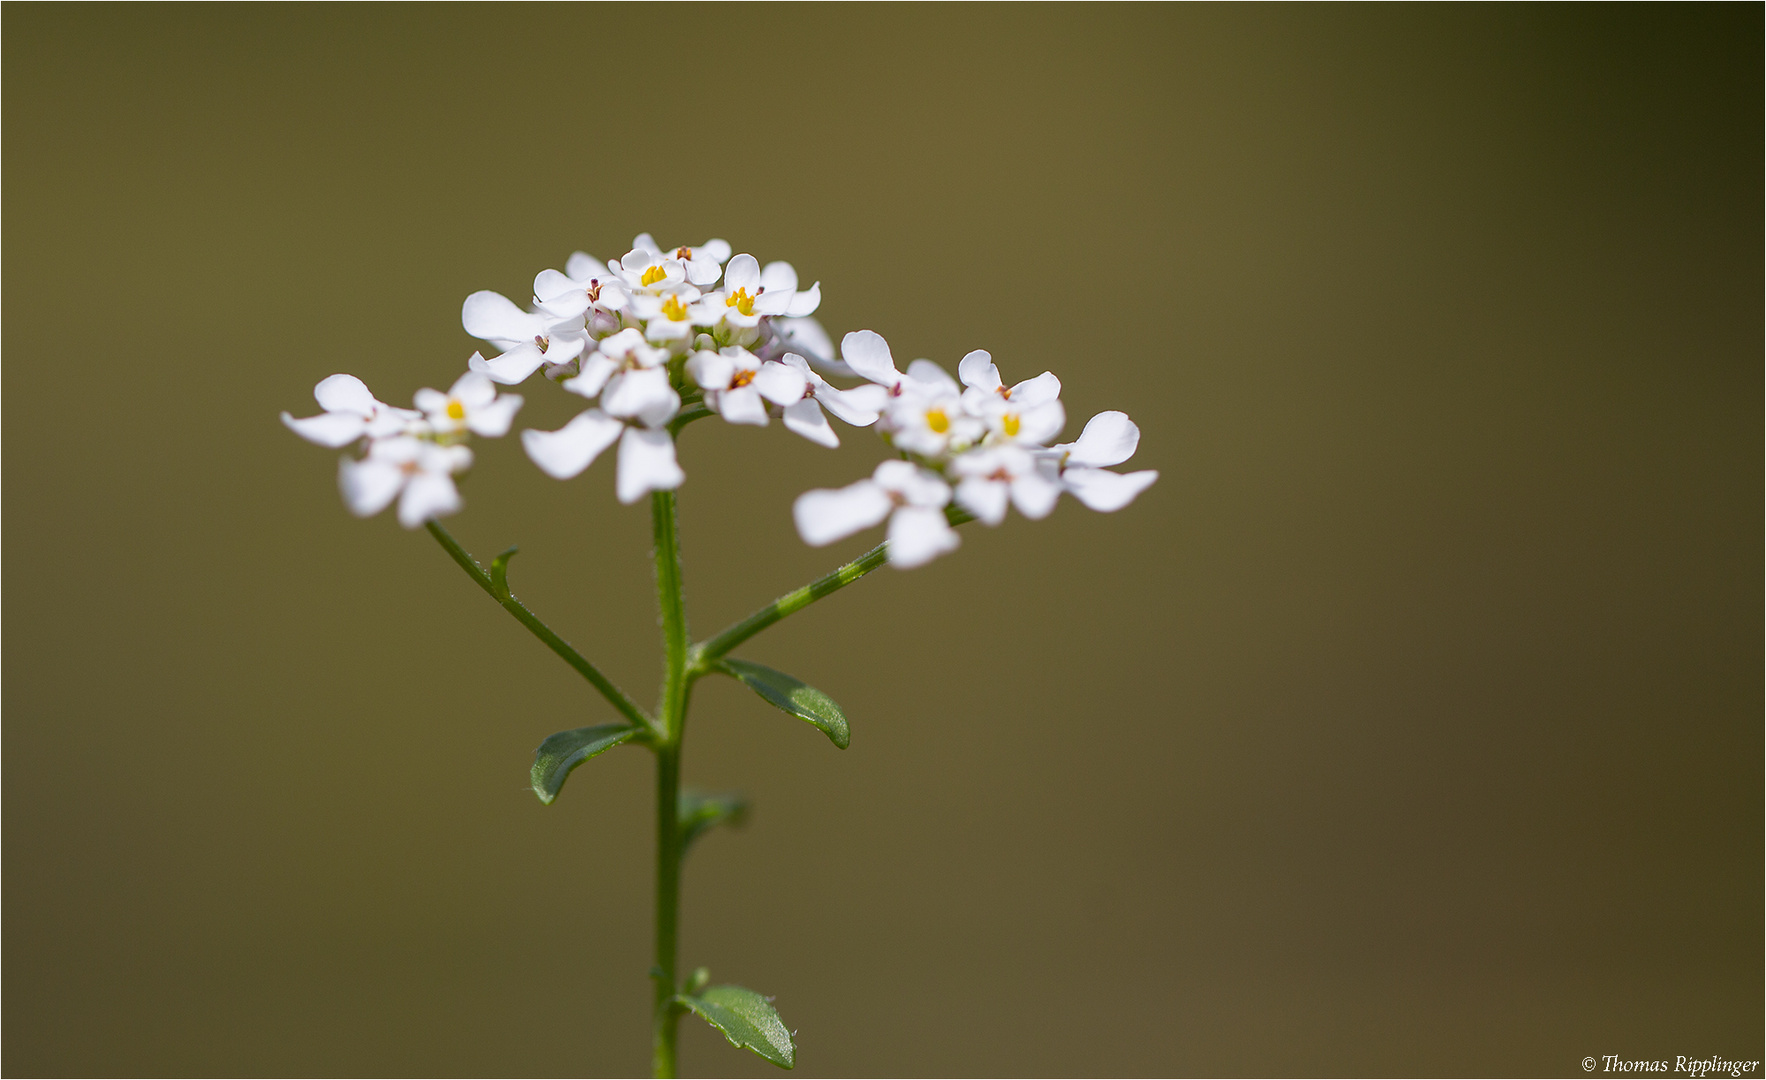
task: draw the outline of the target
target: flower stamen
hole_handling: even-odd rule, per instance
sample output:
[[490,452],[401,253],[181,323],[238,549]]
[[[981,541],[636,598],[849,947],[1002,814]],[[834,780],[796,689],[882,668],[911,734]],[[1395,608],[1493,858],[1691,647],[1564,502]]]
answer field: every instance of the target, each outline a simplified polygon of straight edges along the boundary
[[647,287],[666,278],[668,272],[659,264],[647,268],[643,273],[640,280],[642,285]]

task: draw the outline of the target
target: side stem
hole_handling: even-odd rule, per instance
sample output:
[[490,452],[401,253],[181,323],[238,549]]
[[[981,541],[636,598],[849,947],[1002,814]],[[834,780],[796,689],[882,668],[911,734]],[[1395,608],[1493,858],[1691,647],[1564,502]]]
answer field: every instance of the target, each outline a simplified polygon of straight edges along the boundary
[[676,1037],[681,1010],[674,1000],[677,989],[677,940],[681,854],[678,810],[681,748],[689,689],[686,676],[688,644],[674,491],[659,491],[652,494],[653,539],[657,589],[665,649],[665,676],[657,716],[662,735],[654,747],[657,763],[655,937],[653,1032],[653,1076],[676,1076]]
[[[565,642],[509,592],[504,574],[486,571],[443,526],[433,520],[427,523],[428,531],[463,570],[524,626],[583,676],[632,724],[646,728],[651,726],[650,719],[617,687],[590,662]],[[498,571],[503,571],[510,550],[497,565]]]

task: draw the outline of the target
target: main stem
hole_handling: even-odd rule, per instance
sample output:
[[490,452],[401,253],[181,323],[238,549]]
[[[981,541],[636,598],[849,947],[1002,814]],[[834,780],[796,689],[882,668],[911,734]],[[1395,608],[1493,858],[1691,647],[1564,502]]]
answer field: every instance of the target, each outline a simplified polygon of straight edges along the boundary
[[656,811],[656,857],[653,1043],[653,1076],[676,1076],[676,1037],[681,1010],[674,1000],[677,989],[677,936],[681,855],[678,809],[681,747],[689,688],[686,680],[688,641],[683,596],[674,491],[659,491],[652,494],[653,540],[657,587],[665,649],[665,677],[656,717],[662,732],[654,747],[657,772]]

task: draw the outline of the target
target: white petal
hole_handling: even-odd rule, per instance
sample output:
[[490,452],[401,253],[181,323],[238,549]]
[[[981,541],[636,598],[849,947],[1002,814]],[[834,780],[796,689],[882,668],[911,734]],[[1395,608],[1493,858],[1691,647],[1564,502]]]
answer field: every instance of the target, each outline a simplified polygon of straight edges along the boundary
[[1124,475],[1101,469],[1083,468],[1067,468],[1062,474],[1062,481],[1066,489],[1088,507],[1096,511],[1109,512],[1123,508],[1158,478],[1157,470],[1144,470]]
[[674,442],[666,431],[641,429],[628,427],[621,438],[618,461],[616,489],[618,500],[628,504],[636,501],[649,491],[674,489],[684,481],[684,473],[677,465]]
[[943,508],[950,500],[951,494],[948,486],[938,474],[905,461],[895,459],[881,462],[872,477],[886,489],[897,494],[913,506]]
[[730,358],[708,350],[701,350],[688,359],[684,367],[697,386],[709,390],[721,390],[727,388],[736,370],[734,361]]
[[717,396],[717,408],[727,422],[765,426],[769,423],[766,408],[757,389],[752,384],[734,389],[721,391]]
[[533,286],[533,294],[535,299],[542,302],[550,301],[570,293],[583,294],[586,302],[586,293],[582,285],[571,276],[554,269],[546,269],[537,274]]
[[486,375],[494,382],[506,385],[515,385],[523,381],[546,362],[546,356],[534,343],[519,344],[489,361],[476,356],[469,361],[469,369]]
[[757,296],[761,281],[761,276],[758,262],[752,255],[740,254],[730,260],[724,272],[724,287],[727,292],[733,293],[739,289],[746,289],[750,296]]
[[1047,516],[1053,509],[1062,490],[1057,483],[1034,473],[1016,476],[1010,483],[1011,502],[1024,517],[1034,520],[1039,520]]
[[578,251],[571,255],[566,265],[566,272],[574,281],[585,282],[596,279],[604,279],[610,276],[605,264],[584,252]]
[[450,389],[447,396],[458,400],[468,409],[481,408],[490,404],[496,398],[496,390],[494,384],[483,373],[468,371],[457,379]]
[[467,333],[474,337],[495,342],[525,342],[543,331],[543,320],[524,311],[507,298],[493,291],[484,290],[472,294],[463,302],[462,323]]
[[1019,413],[1019,430],[1015,438],[1022,443],[1044,445],[1059,435],[1065,424],[1064,407],[1060,401],[1053,400]]
[[896,370],[887,342],[880,336],[869,329],[848,333],[843,339],[841,346],[841,358],[857,374],[868,381],[892,388],[900,381],[901,376]]
[[463,505],[452,477],[444,473],[424,473],[413,475],[405,485],[398,509],[399,522],[407,529],[414,529],[421,526],[427,521],[457,512]]
[[879,523],[889,516],[893,504],[887,492],[873,480],[862,480],[840,489],[816,489],[804,493],[796,499],[793,509],[794,519],[801,537],[811,546],[822,546]]
[[345,446],[364,435],[367,425],[366,417],[350,412],[330,412],[307,418],[296,418],[284,411],[281,415],[282,422],[301,437],[319,445],[334,448]]
[[347,457],[341,458],[338,479],[340,492],[349,510],[358,517],[373,516],[390,504],[404,485],[407,475],[398,464],[371,458],[360,461]]
[[753,308],[756,315],[769,316],[782,316],[786,314],[794,296],[794,292],[786,289],[768,289],[756,298]]
[[803,400],[808,386],[808,380],[803,373],[783,364],[769,361],[760,365],[751,385],[764,397],[780,405],[787,405]]
[[1089,420],[1077,441],[1059,448],[1068,450],[1068,463],[1072,466],[1101,467],[1119,464],[1129,459],[1136,451],[1140,434],[1138,427],[1121,411],[1107,411],[1097,414]]
[[891,516],[888,533],[890,563],[901,570],[916,567],[956,548],[960,543],[960,537],[949,525],[942,510],[902,506]]
[[1010,399],[1013,405],[1027,409],[1058,399],[1061,388],[1060,380],[1051,372],[1046,371],[1035,378],[1021,382],[1012,387],[1010,391]]
[[818,280],[809,290],[798,291],[794,293],[785,313],[788,317],[807,317],[819,308],[821,297],[820,289]]
[[992,362],[990,354],[983,350],[975,350],[964,356],[959,363],[958,372],[959,378],[965,385],[984,391],[996,391],[1002,384],[996,365]]
[[522,444],[531,460],[543,471],[557,479],[568,479],[577,475],[589,466],[597,456],[617,440],[627,426],[621,421],[610,417],[598,409],[589,409],[575,417],[561,429],[551,432],[529,429],[522,432]]
[[832,448],[839,446],[838,437],[826,420],[821,407],[814,398],[805,398],[785,407],[783,411],[783,422],[787,428],[817,444]]
[[825,383],[816,390],[815,396],[829,412],[850,425],[861,427],[869,426],[875,423],[882,409],[887,403],[888,393],[883,387],[872,384],[866,384],[851,390],[840,390]]
[[732,250],[731,245],[725,240],[714,238],[707,241],[694,250],[696,257],[704,257],[721,264],[729,260]]
[[507,433],[514,417],[525,400],[519,395],[505,394],[488,405],[468,410],[466,421],[468,427],[474,434],[485,437],[500,437]]
[[618,370],[618,365],[606,356],[597,353],[588,357],[583,363],[581,373],[561,384],[564,389],[591,399],[600,393],[613,373]]
[[1007,484],[986,477],[974,476],[961,480],[955,489],[955,502],[978,519],[991,526],[996,526],[1003,521],[1007,508],[1009,491]]
[[916,359],[909,366],[906,372],[907,377],[941,393],[954,397],[961,395],[961,388],[945,369],[929,359]]
[[773,324],[774,331],[788,347],[805,354],[810,363],[819,369],[831,374],[850,376],[855,373],[845,363],[834,359],[835,352],[833,343],[820,323],[812,317],[799,318],[783,318]]
[[601,396],[601,407],[611,415],[618,417],[634,417],[651,427],[660,425],[673,416],[680,403],[679,395],[669,384],[666,369],[652,368],[625,372],[612,380]]
[[413,402],[417,409],[430,414],[443,412],[447,406],[450,396],[432,388],[425,387],[416,391],[413,397]]
[[793,267],[788,262],[776,261],[766,265],[760,274],[759,285],[769,291],[782,291],[791,292],[796,290],[798,283],[798,277]]
[[315,386],[314,395],[319,405],[328,412],[345,411],[368,415],[375,411],[378,403],[359,378],[346,374],[334,374],[321,381]]

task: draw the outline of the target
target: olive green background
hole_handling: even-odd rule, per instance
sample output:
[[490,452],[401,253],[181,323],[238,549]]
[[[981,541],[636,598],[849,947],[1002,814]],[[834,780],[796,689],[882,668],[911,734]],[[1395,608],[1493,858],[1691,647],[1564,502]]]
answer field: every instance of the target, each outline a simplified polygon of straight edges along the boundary
[[[853,718],[847,752],[724,680],[701,684],[685,759],[688,781],[754,797],[750,826],[706,839],[687,866],[682,961],[776,996],[808,1074],[1580,1073],[1582,1057],[1762,1056],[1762,19],[1760,7],[667,7],[8,8],[5,13],[4,1071],[39,1074],[634,1074],[648,1067],[649,755],[628,747],[586,765],[549,809],[525,788],[534,745],[611,712],[463,576],[425,535],[343,511],[331,453],[294,438],[275,414],[312,412],[311,385],[345,369],[396,403],[463,370],[460,300],[480,287],[514,295],[577,248],[613,257],[642,229],[673,245],[716,236],[823,282],[829,330],[877,329],[903,360],[990,348],[1009,379],[1059,372],[1074,433],[1098,409],[1130,411],[1159,484],[1114,516],[1066,501],[1048,522],[966,527],[960,553],[912,573],[879,572],[741,650],[829,691]],[[511,440],[483,442],[454,531],[481,558],[519,542],[512,582],[542,616],[646,701],[660,677],[644,509],[614,502],[611,457],[569,484],[545,479]],[[882,448],[862,430],[829,453],[784,432],[701,424],[684,435],[683,537],[692,626],[704,635],[871,543],[807,549],[789,524],[795,494],[866,475]],[[692,1074],[771,1073],[688,1017],[681,1063]],[[536,380],[522,422],[556,427],[575,401]]]

